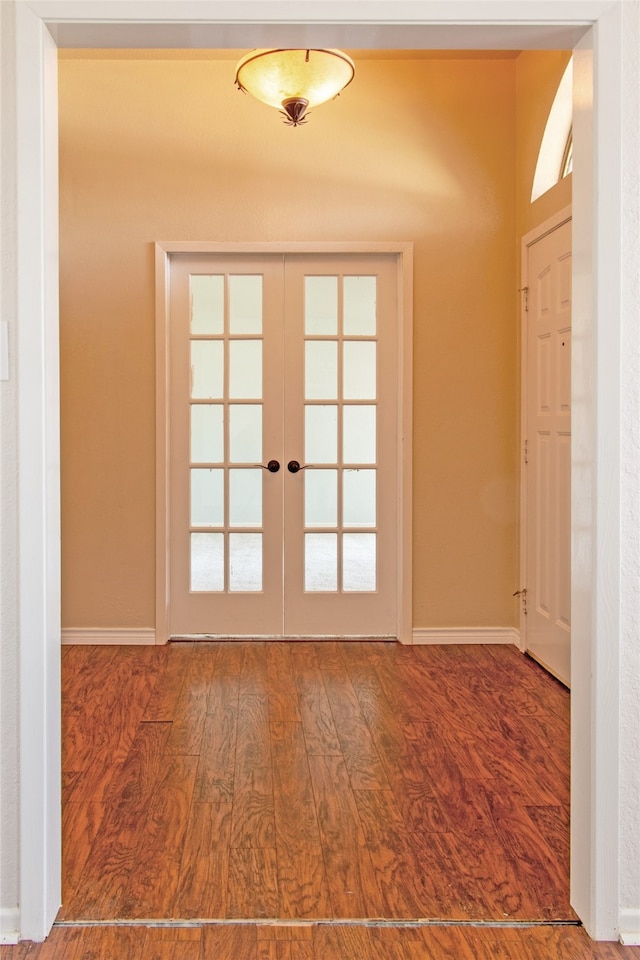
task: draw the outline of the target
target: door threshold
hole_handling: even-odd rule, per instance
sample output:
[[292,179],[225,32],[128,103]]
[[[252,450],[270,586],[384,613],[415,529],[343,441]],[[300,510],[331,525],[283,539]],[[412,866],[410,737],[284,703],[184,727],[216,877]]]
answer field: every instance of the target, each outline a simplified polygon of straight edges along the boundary
[[266,634],[262,635],[250,634],[226,634],[183,634],[169,637],[169,642],[174,643],[200,641],[265,641],[269,640],[276,641],[286,641],[290,640],[305,641],[335,641],[339,640],[368,641],[390,641],[397,642],[397,636],[385,634],[379,635],[366,634],[358,635],[333,635],[323,634],[319,635],[305,634],[301,635],[285,634]]

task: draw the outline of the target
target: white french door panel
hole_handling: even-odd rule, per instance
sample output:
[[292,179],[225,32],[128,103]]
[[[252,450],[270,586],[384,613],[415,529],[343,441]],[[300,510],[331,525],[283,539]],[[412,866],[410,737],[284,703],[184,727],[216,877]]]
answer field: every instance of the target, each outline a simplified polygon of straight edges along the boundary
[[397,635],[398,493],[398,258],[390,254],[274,254],[180,254],[171,256],[169,294],[169,631],[171,636],[393,636]]
[[282,473],[272,473],[261,465],[282,460],[282,259],[251,255],[211,259],[210,254],[171,257],[170,298],[169,544],[170,635],[217,634],[280,634],[282,627],[282,567],[281,552],[282,506]]
[[397,627],[396,569],[399,514],[397,480],[397,258],[368,255],[344,257],[289,255],[285,264],[285,459],[297,461],[303,469],[285,475],[285,573],[284,622],[286,635],[396,635]]
[[526,570],[527,600],[526,649],[559,679],[570,685],[570,629],[571,560],[570,553],[571,506],[571,221],[567,221],[531,245],[528,252],[528,273],[526,434],[528,441],[528,462],[526,478]]

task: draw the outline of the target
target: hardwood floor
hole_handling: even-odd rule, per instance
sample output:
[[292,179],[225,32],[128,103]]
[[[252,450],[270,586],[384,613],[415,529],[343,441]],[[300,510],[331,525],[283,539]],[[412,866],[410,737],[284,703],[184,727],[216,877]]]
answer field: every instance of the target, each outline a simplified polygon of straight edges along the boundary
[[64,902],[60,919],[234,918],[238,919],[413,918],[523,920],[574,919],[568,900],[569,700],[567,691],[512,647],[408,647],[382,642],[235,642],[175,644],[161,648],[65,647],[63,658],[64,741]]
[[[592,943],[577,924],[568,901],[569,698],[565,689],[511,647],[407,647],[383,642],[178,643],[161,648],[69,647],[63,648],[64,905],[47,943],[0,947],[0,960],[334,960],[552,960],[640,958],[640,949]],[[150,926],[141,921],[172,919],[173,926]]]
[[623,947],[616,943],[593,943],[579,926],[511,928],[429,926],[425,927],[384,927],[337,924],[319,924],[278,926],[242,923],[188,928],[166,928],[138,926],[56,927],[44,944],[23,944],[12,947],[0,947],[0,960],[639,960],[640,947]]

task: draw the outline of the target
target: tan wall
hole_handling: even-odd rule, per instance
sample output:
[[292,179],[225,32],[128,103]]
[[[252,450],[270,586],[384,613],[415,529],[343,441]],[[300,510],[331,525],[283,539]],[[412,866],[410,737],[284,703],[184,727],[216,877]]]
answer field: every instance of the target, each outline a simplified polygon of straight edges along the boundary
[[152,243],[156,240],[412,240],[415,244],[415,439],[414,622],[417,627],[513,625],[517,611],[511,593],[517,586],[517,436],[516,151],[516,60],[370,60],[359,62],[356,80],[336,102],[316,109],[306,128],[284,128],[275,112],[234,90],[232,62],[220,60],[81,59],[76,56],[60,62],[62,408],[63,442],[63,606],[65,626],[129,627],[154,625],[154,300]]

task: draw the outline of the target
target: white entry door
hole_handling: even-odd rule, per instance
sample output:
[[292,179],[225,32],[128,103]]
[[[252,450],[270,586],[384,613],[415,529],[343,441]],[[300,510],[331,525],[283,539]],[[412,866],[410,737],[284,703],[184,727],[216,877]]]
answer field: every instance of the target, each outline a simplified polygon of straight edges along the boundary
[[172,256],[170,273],[169,576],[171,636],[395,636],[397,628],[396,578],[398,525],[397,258],[392,255],[254,255],[199,254]]
[[570,685],[571,561],[570,548],[571,511],[571,221],[567,221],[528,248],[527,372],[526,435],[527,439],[526,494],[527,513],[526,528],[526,650],[565,684]]

